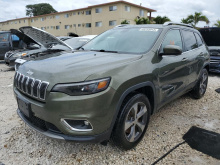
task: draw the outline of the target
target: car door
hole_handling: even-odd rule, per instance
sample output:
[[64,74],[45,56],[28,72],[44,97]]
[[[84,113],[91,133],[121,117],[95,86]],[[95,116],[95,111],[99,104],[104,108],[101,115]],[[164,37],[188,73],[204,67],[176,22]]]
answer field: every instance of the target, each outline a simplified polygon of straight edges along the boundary
[[[189,72],[187,67],[188,65],[188,61],[186,56],[187,55],[183,53],[179,55],[165,55],[167,54],[162,55],[160,62],[158,64],[159,69],[158,76],[160,96],[160,102],[161,106],[163,105],[174,97],[177,96],[181,95],[184,90],[185,85],[186,85],[188,73]],[[163,53],[163,48],[168,45],[174,45],[179,46],[183,50],[183,46],[182,37],[179,29],[172,29],[167,32],[167,33],[161,45],[159,52],[159,54]]]
[[10,33],[0,33],[0,59],[4,59],[4,56],[6,52],[10,50],[10,46],[9,41]]
[[[201,46],[198,47],[198,45],[194,32],[189,30],[183,29],[182,28],[182,32],[184,44],[184,50],[183,54],[185,54],[186,58],[189,62],[187,68],[188,73],[186,85],[188,86],[197,80],[198,75],[199,73],[197,72],[201,69],[198,68],[200,64],[199,56],[203,56],[203,52],[206,50],[203,51]],[[203,63],[201,63],[201,66],[203,66]]]

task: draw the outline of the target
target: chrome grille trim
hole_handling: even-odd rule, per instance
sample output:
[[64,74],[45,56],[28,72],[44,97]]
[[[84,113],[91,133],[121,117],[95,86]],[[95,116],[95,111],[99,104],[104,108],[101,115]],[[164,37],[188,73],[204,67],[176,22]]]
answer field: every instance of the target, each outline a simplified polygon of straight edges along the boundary
[[14,78],[14,83],[16,88],[23,93],[24,93],[34,98],[40,99],[41,100],[45,100],[46,96],[46,92],[49,85],[49,82],[38,80],[40,79],[35,79],[25,75],[18,72],[16,72]]

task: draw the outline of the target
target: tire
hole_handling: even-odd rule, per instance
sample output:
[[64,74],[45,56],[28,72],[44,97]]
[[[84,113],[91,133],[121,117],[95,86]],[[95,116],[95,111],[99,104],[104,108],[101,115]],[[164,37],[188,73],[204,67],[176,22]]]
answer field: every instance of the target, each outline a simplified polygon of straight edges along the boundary
[[115,145],[119,148],[124,150],[128,150],[134,148],[142,139],[147,129],[150,118],[151,111],[151,107],[148,99],[145,95],[141,94],[136,94],[134,95],[129,97],[125,99],[124,103],[120,109],[120,113],[116,121],[115,126],[112,133],[111,139]]
[[203,69],[198,80],[198,81],[193,89],[190,93],[193,98],[198,99],[202,98],[204,95],[206,91],[208,82],[208,71],[205,69]]

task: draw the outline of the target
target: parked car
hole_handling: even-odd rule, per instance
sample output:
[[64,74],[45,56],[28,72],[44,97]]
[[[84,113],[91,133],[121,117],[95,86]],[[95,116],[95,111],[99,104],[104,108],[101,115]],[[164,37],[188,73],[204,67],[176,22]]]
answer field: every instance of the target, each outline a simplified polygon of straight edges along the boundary
[[[20,49],[15,51],[10,51],[5,54],[5,62],[7,66],[14,67],[15,65],[15,60],[19,58],[26,58],[26,60],[29,60],[37,56],[44,56],[45,54],[50,55],[48,54],[52,55],[53,53],[57,54],[59,52],[66,51],[70,51],[70,52],[75,49],[75,46],[71,43],[75,43],[76,47],[81,44],[83,44],[86,42],[81,42],[82,39],[85,39],[87,41],[91,39],[91,37],[85,37],[80,39],[75,39],[71,37],[67,37],[65,40],[64,37],[59,38],[52,35],[40,29],[31,27],[21,27],[20,29],[15,31],[14,33],[19,34],[20,37],[21,35],[21,38],[30,38],[40,45],[37,49],[33,49],[33,45],[32,47],[28,47],[24,49]],[[31,34],[29,34],[30,28],[32,32],[33,31],[35,31]],[[66,46],[66,42],[71,45],[72,46],[67,45]],[[29,40],[25,43],[29,44]],[[80,43],[76,43],[77,40]],[[44,40],[46,37],[46,43],[45,40]]]
[[4,60],[5,54],[6,52],[19,49],[23,49],[27,47],[34,47],[34,44],[36,44],[31,38],[27,38],[22,36],[21,37],[18,33],[17,34],[15,29],[11,29],[10,31],[1,31],[0,34],[0,60]]
[[188,92],[195,98],[199,99],[205,94],[208,80],[209,58],[210,58],[208,50],[199,32],[191,26],[182,24],[176,25],[178,23],[167,23],[163,25],[124,25],[118,26],[101,34],[83,46],[78,52],[62,54],[62,56],[58,56],[50,57],[46,56],[21,64],[15,75],[14,82],[14,91],[18,106],[17,112],[21,119],[33,129],[49,137],[71,141],[82,142],[106,142],[111,138],[115,145],[126,150],[133,148],[140,142],[146,131],[151,115],[158,111],[162,106],[168,103],[172,100]]
[[210,70],[208,71],[213,72],[220,73],[220,28],[214,27],[210,28],[204,28],[199,30],[201,34],[207,45],[210,52]]

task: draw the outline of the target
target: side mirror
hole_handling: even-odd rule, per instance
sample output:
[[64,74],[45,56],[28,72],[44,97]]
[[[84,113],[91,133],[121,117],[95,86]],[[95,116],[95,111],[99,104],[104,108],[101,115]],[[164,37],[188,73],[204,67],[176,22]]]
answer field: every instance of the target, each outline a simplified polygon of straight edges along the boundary
[[160,55],[178,55],[182,54],[182,50],[179,46],[175,45],[168,45],[163,48],[163,53],[160,53]]

